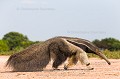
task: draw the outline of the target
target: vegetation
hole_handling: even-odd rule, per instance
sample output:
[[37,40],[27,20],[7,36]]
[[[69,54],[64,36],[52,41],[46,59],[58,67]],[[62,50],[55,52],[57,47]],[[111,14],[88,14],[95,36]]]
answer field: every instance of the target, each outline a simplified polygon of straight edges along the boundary
[[[102,51],[103,55],[104,53],[106,57],[110,59],[120,59],[120,50],[118,51],[113,51],[106,50]],[[88,56],[89,58],[94,57],[100,58],[97,56],[97,55],[89,53]]]
[[[99,40],[97,39],[93,41],[94,44],[101,49],[103,53],[108,57],[106,58],[116,59],[120,59],[120,41],[114,38],[104,38],[106,39]],[[92,54],[88,54],[89,57],[99,57],[96,55]]]
[[120,41],[114,38],[104,38],[106,39],[99,40],[97,39],[92,42],[98,47],[104,50],[107,49],[111,51],[116,51],[120,50]]
[[0,55],[11,55],[23,50],[23,48],[22,48],[18,50],[5,51],[0,52]]
[[[38,43],[39,41],[34,42],[29,40],[28,37],[20,33],[16,32],[10,32],[6,34],[5,34],[3,38],[2,39],[1,41],[0,39],[0,55],[10,55],[18,52],[35,43]],[[101,49],[104,54],[109,58],[118,59],[120,59],[120,41],[114,38],[104,38],[106,39],[99,40],[97,39],[93,41],[94,44]],[[92,54],[88,54],[89,57],[99,57],[96,55]]]
[[7,41],[1,40],[0,41],[0,52],[7,51],[9,50],[9,48],[7,44]]
[[10,32],[6,34],[5,34],[3,38],[2,39],[1,41],[0,39],[0,55],[9,55],[24,49],[25,48],[33,44],[38,42],[39,41],[34,42],[29,40],[26,35],[25,37],[23,34],[16,32]]
[[32,44],[34,42],[30,41],[29,40],[26,35],[25,37],[23,34],[16,32],[10,32],[5,35],[4,36],[2,40],[6,41],[8,42],[6,42],[9,47],[10,50],[13,50],[18,48],[18,49],[22,47],[24,48]]

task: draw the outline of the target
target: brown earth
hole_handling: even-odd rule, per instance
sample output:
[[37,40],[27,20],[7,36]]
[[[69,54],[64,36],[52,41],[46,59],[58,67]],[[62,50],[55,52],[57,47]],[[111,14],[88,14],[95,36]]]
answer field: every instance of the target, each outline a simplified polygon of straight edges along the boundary
[[120,79],[120,59],[110,59],[111,63],[111,65],[108,65],[105,61],[100,59],[94,58],[89,59],[91,63],[91,66],[94,67],[94,70],[89,70],[84,66],[83,66],[79,63],[77,63],[77,65],[73,67],[68,70],[64,70],[63,67],[63,65],[62,65],[58,68],[61,70],[57,70],[53,71],[51,67],[52,65],[53,64],[49,63],[45,70],[40,72],[11,72],[11,70],[7,68],[4,67],[5,63],[7,60],[9,56],[0,56],[0,79]]

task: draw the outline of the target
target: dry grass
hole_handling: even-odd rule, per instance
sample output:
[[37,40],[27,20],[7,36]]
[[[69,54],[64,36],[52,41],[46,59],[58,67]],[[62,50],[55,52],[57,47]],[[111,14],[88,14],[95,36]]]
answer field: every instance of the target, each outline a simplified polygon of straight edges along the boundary
[[[103,55],[104,53],[106,57],[110,59],[120,59],[120,50],[118,51],[113,51],[105,50],[104,52],[103,50]],[[92,54],[88,54],[88,55],[90,58],[93,57],[99,57],[96,55]]]

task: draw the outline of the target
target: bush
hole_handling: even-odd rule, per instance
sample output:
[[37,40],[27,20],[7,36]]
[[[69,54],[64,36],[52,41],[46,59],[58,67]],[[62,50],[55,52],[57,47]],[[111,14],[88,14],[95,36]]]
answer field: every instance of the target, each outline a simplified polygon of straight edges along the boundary
[[118,50],[120,50],[120,41],[114,38],[104,38],[106,39],[98,40],[94,40],[93,43],[98,47],[102,49],[107,49],[111,51]]
[[7,44],[7,41],[1,40],[0,41],[0,52],[7,51],[9,50],[9,48]]
[[7,41],[7,45],[9,46],[10,50],[13,50],[17,47],[24,47],[25,44],[25,47],[31,44],[31,43],[27,37],[28,36],[24,36],[23,34],[16,32],[10,32],[6,34],[5,34],[3,38],[3,40]]

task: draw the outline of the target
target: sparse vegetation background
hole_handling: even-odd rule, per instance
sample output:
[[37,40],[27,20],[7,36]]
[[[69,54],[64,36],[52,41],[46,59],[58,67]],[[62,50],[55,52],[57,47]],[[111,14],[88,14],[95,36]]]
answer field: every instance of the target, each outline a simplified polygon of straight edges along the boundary
[[[4,36],[0,41],[0,55],[10,55],[18,52],[33,44],[38,43],[38,41],[30,41],[28,37],[27,36],[17,32],[10,32],[4,35]],[[96,39],[93,41],[92,41],[96,46],[100,48],[100,49],[108,58],[113,59],[120,59],[120,41],[118,39],[112,38],[107,38],[103,39],[100,39],[102,40]],[[89,57],[97,57],[96,55],[92,54],[88,54]]]
[[20,33],[16,32],[10,32],[4,35],[4,36],[0,41],[0,55],[10,55],[18,52],[33,44],[39,42],[37,41],[34,42],[29,40],[28,37]]

